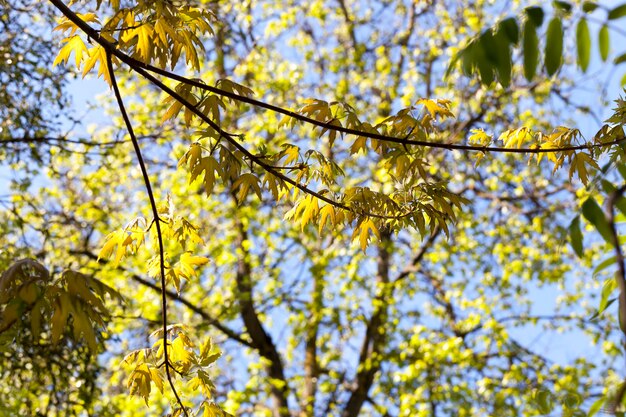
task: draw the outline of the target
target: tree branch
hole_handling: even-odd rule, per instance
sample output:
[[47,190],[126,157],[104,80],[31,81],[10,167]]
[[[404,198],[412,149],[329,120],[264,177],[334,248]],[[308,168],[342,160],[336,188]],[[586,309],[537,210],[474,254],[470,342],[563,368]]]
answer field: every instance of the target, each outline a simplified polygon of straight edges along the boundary
[[274,381],[269,381],[274,402],[273,413],[274,417],[289,417],[288,394],[288,387],[281,358],[274,343],[263,327],[254,306],[253,295],[252,270],[249,260],[249,253],[243,243],[248,240],[248,233],[244,226],[237,217],[236,222],[237,235],[235,244],[242,254],[237,262],[236,279],[237,292],[236,296],[240,307],[241,314],[246,330],[252,341],[252,345],[261,356],[270,362],[266,367],[269,377]]
[[380,369],[384,345],[387,339],[384,326],[387,322],[388,310],[388,299],[391,289],[389,282],[389,272],[391,257],[391,235],[389,231],[382,231],[378,250],[376,289],[377,293],[373,300],[373,310],[372,315],[367,325],[359,356],[355,386],[342,412],[341,417],[357,417],[364,403],[367,399],[369,391],[374,381],[374,377]]
[[[117,49],[114,44],[103,38],[98,31],[94,29],[73,12],[60,0],[50,0],[50,2],[92,39],[105,48],[108,52],[127,64],[134,70],[140,73],[140,69],[149,71],[160,75],[230,99],[291,117],[302,122],[336,132],[389,142],[407,145],[414,145],[447,150],[456,150],[482,152],[536,154],[584,150],[607,147],[626,141],[626,136],[609,142],[552,148],[517,148],[495,147],[432,142],[423,140],[413,140],[406,138],[401,138],[339,126],[332,125],[327,121],[321,121],[305,116],[293,111],[255,99],[210,86],[201,81],[187,78],[143,62],[133,58]],[[170,91],[162,90],[171,95]]]
[[432,247],[435,242],[437,238],[441,233],[442,229],[437,227],[430,235],[413,258],[410,264],[405,267],[398,275],[393,282],[396,283],[406,278],[411,274],[419,271],[419,265],[428,250]]
[[314,417],[317,390],[317,382],[320,372],[317,354],[317,342],[320,323],[323,315],[323,293],[325,285],[324,274],[324,268],[316,265],[311,270],[313,281],[313,287],[311,299],[309,306],[310,315],[306,324],[305,335],[304,381],[304,389],[302,401],[301,417]]

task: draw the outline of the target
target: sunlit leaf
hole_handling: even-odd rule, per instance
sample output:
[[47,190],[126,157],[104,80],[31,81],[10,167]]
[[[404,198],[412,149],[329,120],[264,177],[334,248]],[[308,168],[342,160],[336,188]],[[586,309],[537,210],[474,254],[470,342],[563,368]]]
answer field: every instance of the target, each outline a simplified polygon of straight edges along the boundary
[[249,190],[252,189],[261,200],[262,198],[262,193],[260,185],[260,180],[256,175],[249,173],[244,173],[234,182],[232,186],[232,190],[238,190],[237,199],[241,204],[248,194]]
[[75,35],[70,37],[63,40],[64,46],[60,50],[58,54],[53,63],[53,67],[61,63],[69,63],[70,55],[74,52],[76,67],[80,67],[80,65],[83,59],[83,55],[89,53],[87,47],[82,39],[79,35]]
[[525,78],[530,81],[534,78],[539,61],[539,40],[536,32],[537,28],[535,24],[531,20],[527,20],[524,25],[523,34],[523,48],[524,62],[523,62]]
[[606,259],[602,262],[594,269],[593,274],[594,277],[607,268],[616,264],[616,258],[617,257],[613,256]]
[[586,19],[582,19],[577,23],[576,35],[578,62],[578,64],[584,73],[586,71],[589,65],[590,57],[591,42],[589,28]]
[[615,289],[617,289],[617,283],[615,277],[611,277],[606,279],[603,285],[601,293],[601,297],[600,302],[598,308],[598,314],[601,314],[610,304],[610,300],[609,298],[612,294]]
[[555,74],[561,65],[563,50],[563,31],[562,22],[559,17],[553,17],[548,25],[545,52],[545,64],[547,73],[551,76]]
[[599,44],[599,48],[602,61],[606,61],[608,58],[610,46],[610,37],[608,27],[605,23],[602,27],[599,32],[599,39],[598,37]]

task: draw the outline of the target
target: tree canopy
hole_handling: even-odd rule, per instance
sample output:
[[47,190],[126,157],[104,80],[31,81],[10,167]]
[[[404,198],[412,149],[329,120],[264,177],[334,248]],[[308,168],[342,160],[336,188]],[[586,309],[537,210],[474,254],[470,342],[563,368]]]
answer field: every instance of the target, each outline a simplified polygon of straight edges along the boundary
[[[340,0],[264,2],[100,0],[35,2],[3,0],[0,75],[6,88],[0,92],[0,173],[12,173],[0,197],[0,282],[1,412],[8,415],[77,416],[448,416],[588,415],[622,412],[626,385],[622,370],[626,309],[626,278],[620,224],[626,214],[624,153],[626,104],[617,90],[578,105],[579,74],[607,65],[615,70],[624,60],[621,50],[612,50],[626,6],[556,1],[550,6],[494,2],[479,0],[420,1]],[[101,119],[93,127],[82,124],[67,87],[103,80],[108,94],[91,99]],[[613,115],[592,131],[578,122],[600,115],[608,99],[616,99]]]

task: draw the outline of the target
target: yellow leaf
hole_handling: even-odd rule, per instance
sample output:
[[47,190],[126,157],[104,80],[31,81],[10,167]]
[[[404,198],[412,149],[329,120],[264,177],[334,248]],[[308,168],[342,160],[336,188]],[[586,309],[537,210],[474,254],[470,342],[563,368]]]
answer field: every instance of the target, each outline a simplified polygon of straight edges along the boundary
[[13,303],[5,307],[2,313],[0,324],[0,328],[5,329],[13,324],[17,320],[19,316],[18,312],[19,304]]
[[74,338],[79,341],[79,337],[82,333],[84,339],[87,343],[91,351],[94,352],[97,350],[97,342],[93,326],[91,321],[84,311],[75,311],[72,317],[72,322]]
[[521,148],[525,144],[533,140],[533,136],[532,131],[526,127],[522,127],[514,130],[508,130],[504,132],[500,135],[499,139],[503,141],[505,147],[510,148]]
[[186,348],[184,341],[181,337],[177,337],[172,341],[171,346],[171,360],[176,364],[178,369],[183,373],[188,371],[192,364],[192,354]]
[[219,79],[216,83],[216,87],[228,92],[235,93],[242,96],[249,97],[254,96],[254,91],[247,87],[236,83],[228,79]]
[[217,405],[213,403],[205,402],[204,405],[203,417],[224,417],[228,414],[223,412]]
[[335,208],[331,204],[327,204],[320,209],[319,232],[320,235],[328,219],[330,218],[330,222],[331,226],[336,226]]
[[98,260],[102,258],[108,258],[115,252],[113,263],[115,267],[118,265],[121,259],[125,256],[127,252],[134,253],[144,241],[145,231],[140,228],[138,224],[132,223],[124,229],[113,232],[106,236],[104,244],[98,255]]
[[171,100],[165,100],[168,101],[173,101],[173,102],[162,117],[162,122],[164,122],[177,116],[180,111],[183,107],[182,103],[172,98]]
[[199,110],[204,114],[211,117],[213,121],[219,124],[220,120],[220,107],[224,109],[226,108],[225,104],[219,96],[211,94],[206,96],[201,102],[198,106]]
[[28,304],[32,304],[37,300],[39,293],[38,289],[35,283],[30,283],[22,286],[19,291],[19,297]]
[[67,305],[61,301],[59,296],[55,301],[55,309],[51,319],[51,340],[53,344],[56,344],[60,339],[65,329],[65,327],[69,313],[69,310]]
[[178,37],[175,31],[168,23],[166,18],[161,17],[157,19],[155,23],[154,30],[155,34],[157,35],[155,39],[158,39],[160,43],[163,47],[168,47],[168,35],[172,39],[177,39]]
[[[74,35],[79,28],[70,20],[64,17],[60,19],[59,24],[52,31],[61,31],[66,32],[64,31],[70,30],[69,35]],[[84,14],[76,13],[76,15],[81,21],[88,22],[99,23],[97,16],[93,13],[88,13]]]
[[283,150],[280,155],[280,159],[281,158],[286,155],[286,158],[284,162],[284,164],[288,166],[294,162],[297,162],[299,158],[300,154],[299,153],[299,147],[292,145],[285,145]]
[[79,18],[85,22],[98,23],[99,23],[99,20],[96,14],[90,12],[90,13],[83,14],[77,13],[76,14]]
[[197,143],[193,143],[190,147],[186,153],[181,158],[178,163],[179,169],[182,165],[188,164],[189,168],[192,169],[200,159],[202,154],[202,147]]
[[262,192],[260,186],[260,181],[258,177],[253,174],[249,173],[245,173],[240,176],[234,183],[232,187],[232,191],[239,189],[237,197],[238,202],[240,203],[244,200],[247,195],[251,186],[255,192],[260,199],[262,199]]
[[432,118],[436,118],[437,115],[441,116],[443,120],[448,117],[455,117],[453,113],[449,109],[450,104],[449,100],[440,99],[434,100],[422,98],[417,101],[416,105],[423,105],[426,109]]
[[88,53],[89,57],[86,61],[84,65],[82,74],[83,78],[94,68],[96,64],[99,64],[98,71],[98,77],[102,77],[106,81],[109,86],[111,85],[111,80],[108,67],[108,62],[107,58],[106,51],[101,45],[97,45],[89,50]]
[[183,344],[188,347],[193,348],[195,347],[195,345],[191,339],[182,331],[178,333],[178,337],[182,340]]
[[380,235],[378,229],[374,223],[370,218],[363,218],[357,225],[353,233],[352,239],[354,240],[358,235],[361,250],[365,251],[369,242],[370,234],[374,234],[380,240]]
[[221,168],[218,161],[212,156],[208,156],[200,159],[192,170],[190,180],[190,185],[204,170],[204,186],[206,195],[208,196],[212,193],[214,186],[216,177],[215,174],[216,173],[221,176],[223,176]]
[[267,188],[271,193],[275,200],[279,200],[281,196],[279,191],[279,187],[283,184],[279,179],[268,171],[265,172],[263,183],[267,185]]
[[41,331],[41,321],[42,317],[41,308],[41,300],[40,302],[35,303],[31,311],[31,331],[35,341],[38,341]]
[[127,41],[136,38],[135,52],[141,57],[144,62],[148,63],[152,60],[153,50],[152,37],[154,30],[151,24],[147,23],[144,23],[139,26],[129,31],[128,38],[124,39]]
[[151,390],[151,377],[152,375],[149,368],[147,364],[143,363],[145,364],[141,364],[134,369],[129,376],[128,382],[127,384],[130,391],[130,395],[137,395],[142,397],[148,406],[148,401]]
[[571,180],[575,172],[577,173],[583,185],[587,185],[588,181],[588,172],[587,165],[589,165],[596,169],[600,169],[598,165],[594,159],[587,153],[583,152],[579,152],[574,154],[572,162],[571,161],[569,176]]
[[469,132],[473,133],[468,138],[469,143],[473,145],[487,146],[491,144],[492,140],[492,136],[487,134],[483,129],[473,129]]
[[308,195],[304,201],[301,205],[304,206],[304,211],[303,209],[301,220],[300,218],[301,226],[302,231],[307,223],[314,220],[317,216],[319,212],[319,206],[318,199],[312,195]]
[[162,393],[164,388],[164,383],[163,379],[160,374],[158,369],[151,367],[150,369],[150,373],[152,382],[154,382],[158,390]]
[[201,359],[206,358],[209,354],[213,346],[212,344],[212,340],[209,338],[207,338],[204,343],[202,343],[200,350],[200,355]]
[[365,154],[367,150],[367,138],[363,136],[360,136],[356,138],[356,139],[353,143],[350,148],[350,154],[353,155],[359,153],[361,150]]
[[209,262],[208,258],[199,256],[195,256],[191,255],[191,252],[186,252],[182,254],[180,258],[180,262],[182,262],[186,264],[196,266],[203,265]]
[[59,52],[53,63],[53,67],[63,62],[67,64],[69,60],[71,53],[73,52],[75,56],[75,62],[77,67],[80,67],[80,64],[83,58],[83,54],[88,52],[88,50],[80,36],[76,35],[70,37],[63,40],[64,45]]

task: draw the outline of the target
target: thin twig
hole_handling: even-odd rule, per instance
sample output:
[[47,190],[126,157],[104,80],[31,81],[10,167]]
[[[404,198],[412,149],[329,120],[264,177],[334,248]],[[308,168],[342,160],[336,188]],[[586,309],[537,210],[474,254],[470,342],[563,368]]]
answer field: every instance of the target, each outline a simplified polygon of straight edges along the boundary
[[159,248],[159,261],[161,280],[162,325],[163,335],[163,350],[166,376],[173,393],[178,403],[187,417],[189,417],[187,410],[179,396],[172,379],[170,371],[171,367],[169,360],[167,322],[167,302],[164,253],[164,248],[158,210],[148,173],[143,158],[139,144],[133,130],[132,124],[126,111],[117,83],[113,66],[112,57],[111,53],[107,50],[107,61],[108,71],[111,81],[111,86],[114,92],[121,114],[123,118],[134,148],[140,167],[153,214]]

